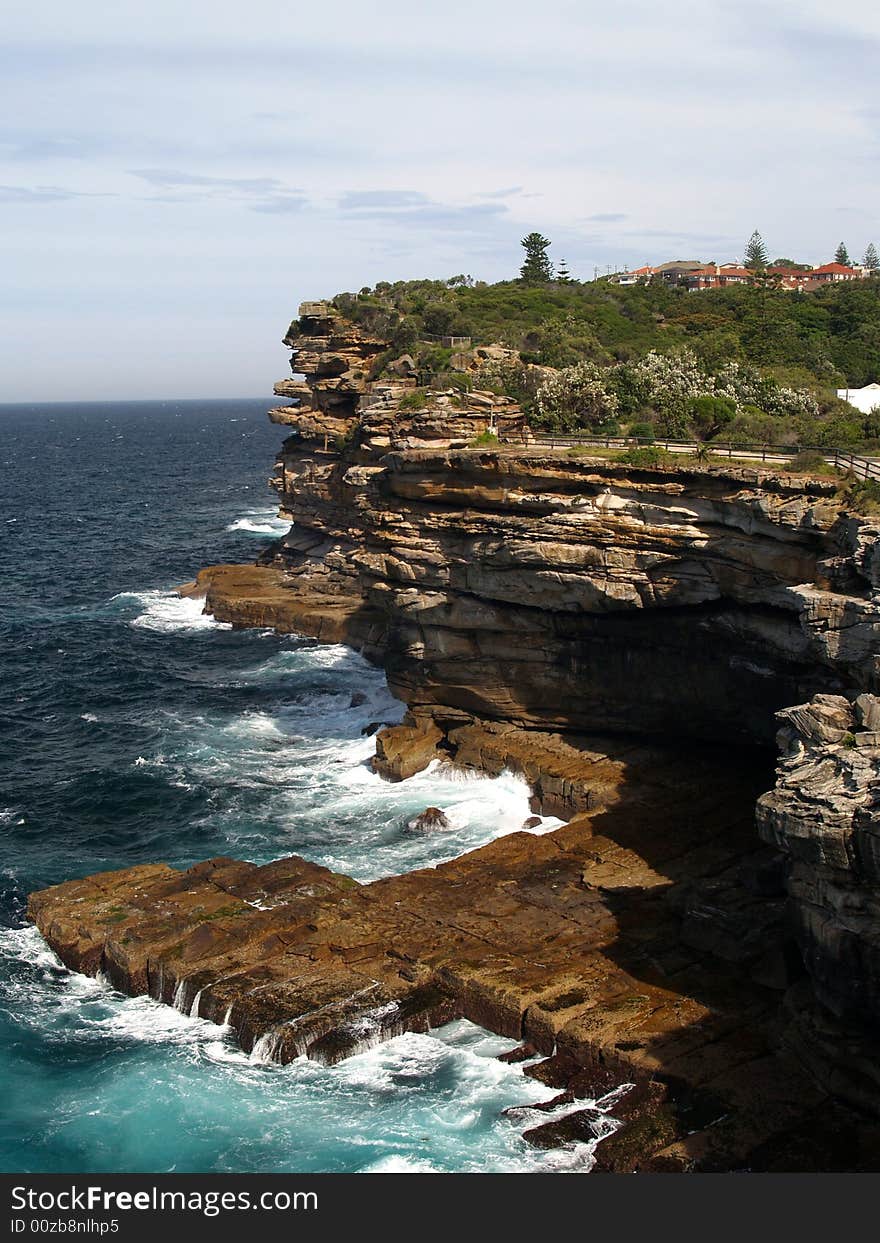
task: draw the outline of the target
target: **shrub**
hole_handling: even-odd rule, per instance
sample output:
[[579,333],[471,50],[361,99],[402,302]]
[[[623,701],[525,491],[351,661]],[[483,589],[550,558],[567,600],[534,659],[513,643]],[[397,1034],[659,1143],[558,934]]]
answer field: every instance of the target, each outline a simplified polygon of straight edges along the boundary
[[732,423],[737,413],[736,401],[727,396],[713,396],[706,393],[690,399],[688,406],[689,420],[699,438],[710,439]]
[[819,451],[806,449],[796,454],[790,459],[789,468],[794,472],[825,474],[833,473],[833,469]]
[[629,436],[637,439],[653,441],[655,437],[655,432],[654,425],[648,422],[638,422],[630,425],[628,432]]
[[469,447],[476,447],[497,446],[500,442],[497,435],[487,430],[485,430],[469,442]]
[[636,467],[645,468],[657,467],[671,456],[659,447],[651,445],[634,447],[621,454],[617,460]]
[[561,370],[540,386],[536,398],[537,416],[540,423],[554,430],[593,429],[599,424],[617,415],[617,399],[606,389],[602,370],[593,363],[586,362]]
[[493,362],[480,370],[478,387],[489,388],[501,395],[509,396],[519,403],[523,410],[528,413],[535,409],[537,394],[546,378],[545,373],[539,368],[521,361],[510,360]]
[[850,477],[838,490],[838,496],[843,501],[854,511],[862,514],[871,515],[880,513],[880,481],[858,479]]
[[424,409],[427,404],[427,394],[422,390],[417,389],[405,394],[399,401],[399,409],[406,411],[415,411]]

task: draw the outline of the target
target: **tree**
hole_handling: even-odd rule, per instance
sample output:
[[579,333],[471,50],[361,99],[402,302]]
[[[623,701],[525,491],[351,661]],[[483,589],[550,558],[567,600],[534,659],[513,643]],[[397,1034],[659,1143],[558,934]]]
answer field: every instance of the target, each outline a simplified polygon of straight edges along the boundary
[[539,388],[536,397],[536,422],[553,430],[568,431],[584,429],[593,429],[616,416],[618,407],[616,397],[605,388],[605,370],[590,362],[583,362],[573,366],[559,370]]
[[880,258],[876,247],[873,243],[869,243],[865,251],[863,259],[863,263],[866,268],[873,273],[880,271]]
[[846,266],[850,266],[851,262],[847,249],[844,243],[840,242],[834,254],[834,262]]
[[520,270],[520,278],[523,283],[532,285],[545,283],[553,280],[553,269],[546,252],[551,243],[538,232],[532,232],[522,239],[521,244],[525,251],[525,259]]
[[557,267],[555,279],[561,283],[571,283],[572,279],[565,260],[562,259]]
[[760,233],[756,229],[747,243],[744,256],[744,265],[748,268],[754,270],[766,268],[769,260],[768,252]]

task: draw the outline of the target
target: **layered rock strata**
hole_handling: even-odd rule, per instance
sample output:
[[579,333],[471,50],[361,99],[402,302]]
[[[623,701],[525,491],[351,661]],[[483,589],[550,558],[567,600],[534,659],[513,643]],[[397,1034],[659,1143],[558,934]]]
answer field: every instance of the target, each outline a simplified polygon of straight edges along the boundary
[[[597,1148],[599,1169],[828,1168],[871,1164],[871,1129],[838,1109],[793,1057],[775,1048],[771,1029],[786,971],[780,923],[781,893],[771,851],[754,837],[751,807],[760,782],[750,768],[704,748],[678,760],[663,748],[600,753],[597,740],[580,739],[584,771],[597,770],[578,795],[594,809],[547,835],[516,833],[433,869],[362,885],[293,856],[262,867],[217,858],[180,873],[161,864],[91,877],[32,895],[29,914],[68,967],[91,974],[104,973],[115,986],[232,1027],[245,1051],[284,1062],[301,1054],[328,1064],[405,1030],[420,1031],[462,1015],[544,1056],[526,1072],[557,1090],[552,1104],[570,1106],[562,1119],[528,1127],[528,1141],[544,1146],[608,1133],[607,1117],[589,1102],[627,1083],[612,1111],[622,1125]],[[823,1139],[812,1155],[801,1152],[805,1133]]]
[[[234,916],[219,965],[250,995],[250,953],[281,955],[272,966],[295,992],[315,962],[353,963],[342,926],[357,927],[373,1003],[415,1025],[458,1012],[555,1055],[543,1072],[572,1093],[585,1067],[662,1088],[640,1096],[639,1117],[602,1144],[609,1168],[656,1168],[797,1168],[806,1140],[829,1164],[865,1165],[864,1134],[826,1091],[880,1113],[875,1054],[880,975],[875,792],[879,771],[880,545],[876,523],[847,511],[833,479],[812,479],[749,466],[670,465],[650,468],[535,446],[516,405],[489,392],[425,391],[403,359],[391,382],[372,379],[388,349],[324,304],[309,304],[292,330],[293,370],[306,378],[278,386],[296,402],[271,414],[290,429],[272,478],[292,530],[253,566],[211,566],[190,588],[219,619],[349,643],[382,666],[408,717],[377,734],[375,768],[389,778],[403,780],[437,758],[495,773],[510,768],[529,778],[536,810],[573,818],[567,828],[543,838],[508,838],[435,871],[359,887],[345,878],[322,877],[321,912]],[[122,987],[166,992],[182,978],[129,901],[141,880],[121,873],[120,923],[157,968],[129,970],[119,933],[99,913],[113,879],[96,877],[93,890],[60,889],[34,898],[33,916],[66,962],[88,969],[100,959]],[[332,970],[342,1019],[321,1030],[297,1026],[323,994],[281,992],[263,1019],[283,1023],[290,1050],[325,1057],[317,1041],[359,1019],[359,978]],[[192,962],[202,971],[203,928],[197,900],[179,916]],[[778,727],[783,751],[775,788],[758,801],[761,843],[754,825],[754,799],[773,782],[767,765]],[[430,921],[434,938],[422,953],[402,915]],[[230,1019],[247,1047],[270,1029],[234,1016]],[[163,874],[156,881],[188,894],[207,880]],[[208,868],[243,884],[243,865],[224,862]],[[822,1138],[821,1117],[839,1126],[833,1154]],[[395,977],[397,943],[406,944],[404,985]],[[695,1091],[702,1102],[687,1127],[682,1120]],[[311,937],[326,924],[332,931],[317,950]],[[80,897],[74,938],[66,920]]]
[[[773,746],[778,713],[799,704],[847,704],[878,689],[880,547],[876,522],[846,511],[834,479],[806,478],[750,466],[634,468],[623,463],[511,443],[475,448],[413,442],[405,415],[375,447],[365,431],[315,456],[301,442],[285,442],[274,481],[292,532],[272,550],[262,571],[276,605],[261,610],[235,567],[208,570],[198,585],[216,616],[248,624],[285,614],[301,632],[348,641],[385,666],[391,687],[409,706],[406,723],[378,734],[376,768],[388,777],[407,777],[439,755],[496,771],[506,764],[527,774],[541,809],[566,814],[581,810],[576,782],[550,775],[543,740],[553,734],[555,754],[572,733],[587,731],[631,737]],[[774,828],[762,803],[761,830],[788,859],[791,924],[816,984],[815,1000],[825,1014],[867,1026],[869,1047],[877,1017],[873,982],[876,877],[849,843],[857,836],[863,856],[874,837],[873,785],[879,768],[868,730],[852,725],[859,747],[838,746],[834,783],[857,793],[834,806],[815,801],[816,772],[830,774],[832,760],[808,744],[809,762],[786,757],[768,804],[776,803]],[[527,729],[528,743],[512,749],[503,734]],[[805,807],[812,808],[815,833],[804,830]],[[787,718],[784,751],[791,749],[791,718]],[[433,398],[432,419],[443,419]],[[359,418],[368,430],[369,408]]]

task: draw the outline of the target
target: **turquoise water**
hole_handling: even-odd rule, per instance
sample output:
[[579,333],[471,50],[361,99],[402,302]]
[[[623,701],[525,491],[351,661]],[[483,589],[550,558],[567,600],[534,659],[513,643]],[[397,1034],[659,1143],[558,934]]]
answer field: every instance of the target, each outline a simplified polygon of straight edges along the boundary
[[[2,463],[0,654],[0,1068],[5,1091],[0,1134],[0,1169],[8,1171],[316,1171],[585,1169],[591,1161],[586,1145],[543,1155],[520,1139],[531,1117],[505,1118],[502,1109],[547,1098],[548,1091],[496,1058],[510,1044],[461,1021],[428,1036],[406,1035],[330,1069],[303,1061],[284,1067],[249,1061],[223,1029],[144,999],[125,999],[100,982],[67,973],[24,920],[25,895],[34,888],[93,871],[161,859],[179,867],[221,853],[263,862],[294,852],[364,880],[436,863],[519,827],[528,814],[527,787],[515,777],[469,780],[435,770],[395,786],[382,781],[366,766],[374,743],[360,732],[369,722],[398,720],[402,707],[389,697],[382,674],[347,649],[261,631],[236,632],[203,616],[197,603],[178,599],[172,588],[212,561],[251,560],[267,539],[283,532],[264,481],[279,439],[260,402],[185,402],[55,407],[0,407]],[[429,803],[446,809],[451,828],[442,834],[413,833],[408,822]]]

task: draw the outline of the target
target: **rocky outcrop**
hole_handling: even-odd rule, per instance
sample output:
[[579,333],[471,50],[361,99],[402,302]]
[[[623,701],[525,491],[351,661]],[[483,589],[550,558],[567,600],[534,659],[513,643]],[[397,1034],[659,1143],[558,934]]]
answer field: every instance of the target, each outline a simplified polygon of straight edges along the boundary
[[[871,594],[878,581],[876,525],[845,513],[833,481],[786,475],[766,469],[680,466],[650,469],[533,447],[517,407],[491,394],[388,390],[363,393],[340,440],[320,407],[326,401],[321,358],[340,356],[339,340],[359,340],[356,330],[330,337],[324,319],[303,316],[293,365],[307,368],[315,409],[284,415],[298,433],[283,445],[273,481],[293,530],[272,551],[271,564],[289,577],[299,598],[332,594],[360,602],[361,616],[352,616],[350,640],[357,645],[368,620],[374,639],[380,627],[389,682],[417,718],[459,722],[473,715],[545,730],[601,730],[773,745],[775,711],[821,693],[877,689],[880,612]],[[222,573],[214,572],[207,600],[212,609],[223,590]],[[473,444],[494,429],[502,443]],[[424,403],[421,409],[406,408],[415,395]]]
[[[334,631],[384,664],[391,688],[409,707],[404,723],[378,733],[375,767],[387,777],[402,779],[437,757],[495,772],[509,766],[529,777],[537,811],[568,816],[591,811],[595,790],[583,781],[583,734],[603,735],[596,759],[599,798],[609,772],[608,736],[688,746],[701,741],[770,748],[782,712],[784,756],[776,788],[759,803],[760,832],[785,855],[789,918],[825,1020],[876,1026],[878,911],[874,864],[873,693],[880,688],[880,545],[876,523],[847,511],[832,479],[794,476],[762,468],[677,464],[646,469],[599,457],[536,448],[525,431],[511,429],[499,445],[462,446],[449,394],[427,394],[422,411],[406,411],[406,400],[366,394],[347,441],[312,454],[297,440],[284,443],[274,481],[292,532],[269,552],[265,571],[295,597],[296,625],[318,635],[321,615],[345,620]],[[706,894],[682,913],[681,935],[711,940],[720,955],[763,935],[759,917],[740,941],[729,905],[756,912],[754,897],[729,876],[724,903]],[[240,571],[218,567],[200,585],[216,615],[247,623],[254,602],[228,588]],[[787,978],[791,949],[764,965],[768,977]]]
[[283,417],[287,411],[283,408],[269,414],[278,422],[290,422],[303,435],[322,440],[326,435],[345,434],[357,414],[359,400],[366,392],[372,366],[387,349],[386,342],[367,333],[342,318],[331,304],[324,302],[302,304],[300,319],[291,323],[283,342],[292,348],[291,368],[295,378],[277,382],[275,389],[277,395],[294,398],[296,405],[290,409],[291,419]]
[[810,979],[810,987],[793,990],[786,1007],[787,1039],[821,1073],[831,1076],[836,1092],[876,1112],[880,1095],[880,1065],[877,1060],[877,1032],[880,1025],[880,721],[880,699],[864,693],[854,698],[824,695],[779,713],[781,758],[775,788],[758,799],[757,816],[760,837],[786,854],[790,920]]
[[[292,348],[291,367],[295,378],[276,382],[275,394],[294,399],[294,404],[270,410],[270,419],[294,429],[287,447],[300,453],[304,447],[338,448],[373,456],[395,448],[462,446],[484,433],[525,440],[529,435],[524,415],[511,398],[471,387],[432,393],[430,401],[417,387],[418,373],[409,355],[396,362],[389,357],[388,343],[344,320],[330,303],[303,303],[298,320],[293,321],[283,342]],[[381,363],[385,379],[373,376]]]
[[[273,549],[272,566],[296,579],[297,596],[336,594],[360,601],[365,617],[383,619],[385,660],[391,687],[419,715],[478,715],[541,729],[593,729],[772,744],[775,711],[818,694],[875,687],[879,615],[857,551],[860,530],[844,519],[830,483],[788,478],[755,470],[635,470],[615,463],[505,448],[391,452],[372,464],[329,453],[320,466],[285,449],[276,482],[293,531]],[[214,570],[208,592],[210,608],[223,587],[223,572]]]
[[[867,1168],[872,1135],[839,1101],[880,1113],[880,904],[876,796],[880,741],[880,528],[846,509],[834,481],[754,467],[675,462],[650,468],[536,445],[516,404],[489,391],[429,390],[407,357],[377,379],[387,344],[343,320],[328,304],[306,304],[288,336],[296,379],[276,391],[295,400],[270,416],[290,428],[272,479],[291,530],[252,566],[211,566],[192,587],[218,619],[348,643],[385,668],[392,691],[408,705],[403,723],[377,729],[374,768],[389,779],[404,780],[436,760],[491,773],[518,771],[531,783],[533,811],[569,821],[551,834],[517,833],[436,869],[361,886],[292,858],[264,869],[220,859],[181,873],[134,869],[34,895],[31,914],[64,961],[84,971],[105,970],[118,985],[228,1018],[246,1049],[335,1060],[370,1040],[460,1014],[549,1055],[539,1073],[573,1103],[633,1081],[639,1105],[600,1146],[600,1169]],[[603,1112],[588,1105],[533,1131],[536,1144],[595,1133]],[[772,791],[771,753],[778,725],[782,756]]]
[[[772,852],[754,836],[751,807],[762,778],[713,749],[694,749],[686,757],[655,746],[641,755],[630,743],[606,760],[602,785],[590,777],[600,740],[584,739],[582,802],[592,798],[594,811],[541,836],[519,831],[443,865],[362,885],[295,857],[262,866],[215,858],[181,873],[161,864],[91,877],[31,895],[30,916],[66,964],[91,975],[102,972],[122,991],[150,996],[231,1028],[252,1058],[285,1061],[301,1055],[329,1064],[390,1036],[465,1016],[544,1057],[526,1073],[555,1089],[555,1113],[542,1128],[531,1111],[519,1125],[542,1147],[605,1134],[596,1156],[601,1169],[833,1168],[845,1151],[849,1169],[871,1164],[871,1130],[839,1110],[791,1054],[774,1047],[773,1025],[781,994],[763,983],[763,960],[782,933],[764,923],[763,943],[722,960],[697,929],[686,943],[678,936],[683,912],[715,909],[737,940],[754,924]],[[752,898],[751,910],[729,904],[734,871]],[[804,1154],[801,1137],[821,1128],[824,1146]]]

